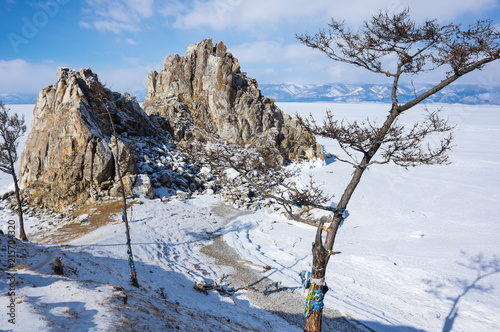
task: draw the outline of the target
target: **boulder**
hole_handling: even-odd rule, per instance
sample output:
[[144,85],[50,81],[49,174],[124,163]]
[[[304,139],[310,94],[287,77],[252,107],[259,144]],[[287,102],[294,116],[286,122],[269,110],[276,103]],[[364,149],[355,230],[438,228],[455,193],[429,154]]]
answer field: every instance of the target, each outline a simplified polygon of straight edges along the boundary
[[[136,194],[134,189],[138,176],[137,174],[128,174],[122,177],[123,183],[123,185],[125,189],[125,194],[127,197],[132,196]],[[117,197],[121,198],[122,196],[121,184],[120,181],[116,181],[110,189],[109,192],[109,196],[119,198]]]
[[132,135],[149,135],[154,133],[154,128],[147,115],[143,112],[135,98],[129,95],[113,92],[100,83],[97,76],[90,69],[72,70],[65,68],[57,68],[58,82],[40,91],[33,113],[32,124],[21,159],[20,174],[20,182],[26,188],[28,203],[42,205],[57,211],[65,211],[68,206],[78,201],[83,203],[90,197],[91,189],[98,192],[111,186],[118,179],[117,160],[121,166],[121,176],[137,173],[137,168],[128,137]]
[[153,190],[150,178],[145,174],[139,174],[135,183],[133,190],[136,196],[143,196],[147,197],[151,199],[153,198]]
[[252,144],[261,148],[275,149],[287,160],[310,159],[314,157],[322,158],[322,149],[316,142],[314,135],[300,124],[297,120],[284,113],[269,99],[262,96],[255,79],[249,78],[241,70],[237,59],[227,52],[226,46],[220,41],[214,46],[211,39],[206,39],[197,44],[189,46],[184,56],[170,55],[166,57],[163,69],[159,72],[153,71],[148,74],[148,94],[143,105],[145,112],[149,114],[156,114],[167,119],[173,128],[172,134],[177,140],[188,139],[191,135],[192,128],[197,127],[237,144]]

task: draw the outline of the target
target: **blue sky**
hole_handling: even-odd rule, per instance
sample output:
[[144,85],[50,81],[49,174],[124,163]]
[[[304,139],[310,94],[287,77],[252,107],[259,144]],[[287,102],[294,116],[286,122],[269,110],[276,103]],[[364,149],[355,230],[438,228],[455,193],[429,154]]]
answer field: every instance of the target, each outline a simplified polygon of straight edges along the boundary
[[[31,94],[56,81],[56,68],[62,66],[74,69],[89,67],[113,90],[132,93],[145,89],[147,74],[150,70],[161,70],[165,56],[174,53],[183,54],[188,46],[205,38],[224,41],[230,52],[239,59],[242,69],[261,83],[282,83],[286,82],[305,83],[360,83],[383,82],[385,78],[368,74],[362,70],[332,62],[327,57],[300,44],[294,37],[296,33],[314,33],[326,26],[331,17],[344,19],[354,27],[380,10],[397,11],[409,6],[413,17],[418,21],[434,17],[440,22],[470,23],[478,19],[491,19],[500,27],[500,0],[422,0],[418,1],[388,0],[203,0],[188,1],[168,0],[56,0],[32,1],[0,0],[0,93],[11,93]],[[493,63],[481,72],[469,76],[468,81],[482,84],[500,84],[500,64]],[[432,81],[440,78],[431,76],[423,79]]]

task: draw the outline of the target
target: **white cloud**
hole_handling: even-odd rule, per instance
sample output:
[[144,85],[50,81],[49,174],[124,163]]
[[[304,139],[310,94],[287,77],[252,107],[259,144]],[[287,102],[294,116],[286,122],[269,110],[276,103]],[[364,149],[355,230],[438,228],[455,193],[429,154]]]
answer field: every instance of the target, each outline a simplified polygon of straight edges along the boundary
[[176,26],[182,28],[193,28],[208,27],[216,30],[231,29],[248,30],[246,29],[276,27],[283,22],[296,22],[298,26],[304,25],[305,21],[327,22],[332,17],[345,20],[350,23],[359,24],[380,10],[389,12],[402,10],[410,6],[412,16],[417,20],[430,19],[436,18],[440,20],[454,20],[458,15],[470,13],[480,14],[499,7],[498,0],[442,0],[438,1],[432,0],[374,0],[370,1],[362,0],[318,0],[314,1],[306,0],[255,0],[251,1],[237,0],[210,0],[206,1],[196,0],[188,6],[175,8],[169,15],[177,15]]
[[93,26],[90,23],[81,21],[79,24],[79,26],[83,28],[89,29]]
[[[51,65],[30,63],[21,59],[6,61],[0,59],[0,92],[3,94],[36,94],[42,89],[47,86],[57,82],[57,67],[66,65],[65,64]],[[98,75],[100,81],[106,84],[111,90],[121,92],[128,92],[133,95],[140,92],[145,92],[147,85],[147,75],[152,70],[161,70],[163,66],[163,61],[156,63],[144,63],[140,58],[126,58],[125,61],[131,64],[122,68],[107,70],[103,70],[92,68],[94,73]],[[78,70],[80,68],[69,68]]]
[[105,70],[98,73],[99,80],[107,85],[107,87],[114,91],[117,91],[121,93],[127,92],[134,96],[138,93],[143,93],[147,87],[147,77],[149,72],[154,69],[159,70],[145,65],[139,66],[109,70]]
[[123,59],[125,62],[130,64],[134,66],[138,66],[142,64],[143,62],[143,60],[141,58],[137,57],[123,57]]
[[176,17],[185,13],[189,10],[189,6],[186,3],[179,0],[170,0],[172,1],[165,2],[161,2],[158,6],[158,12],[163,16],[171,16]]
[[121,34],[123,31],[134,32],[139,31],[139,28],[137,26],[121,22],[114,21],[100,20],[101,21],[96,21],[92,22],[92,26],[97,30],[104,31],[110,31],[117,34]]
[[120,34],[125,31],[132,32],[141,31],[141,20],[151,17],[154,13],[154,0],[113,0],[109,1],[105,0],[87,0],[86,16],[84,20],[80,22],[80,26],[86,28],[94,28],[101,31],[110,31],[117,34]]
[[411,13],[415,16],[416,19],[432,19],[436,18],[439,20],[453,21],[460,15],[468,14],[479,15],[484,14],[487,16],[490,11],[494,9],[499,8],[499,4],[497,0],[476,0],[472,1],[468,0],[441,0],[437,1],[433,0],[413,0],[409,1],[405,1],[411,9]]
[[134,39],[130,38],[127,38],[123,39],[119,37],[117,37],[114,39],[117,44],[120,44],[125,43],[129,45],[137,45],[137,43]]
[[253,32],[262,32],[268,30],[279,30],[284,22],[296,25],[298,32],[302,32],[304,26],[311,26],[311,22],[318,23],[318,28],[325,26],[331,17],[343,19],[352,24],[359,24],[379,11],[400,11],[407,7],[411,8],[412,17],[418,20],[437,18],[439,20],[452,20],[463,14],[481,15],[499,6],[498,0],[442,0],[438,1],[432,0],[323,0],[255,0],[251,1],[239,0],[195,0],[190,2],[178,0],[161,1],[157,0],[86,0],[87,6],[84,10],[84,17],[80,23],[81,27],[113,32],[117,34],[125,32],[135,32],[143,30],[144,21],[157,15],[168,17],[176,28],[190,29],[207,28],[218,30],[243,30]]
[[331,82],[333,78],[325,71],[332,66],[332,61],[319,52],[314,51],[299,43],[288,44],[278,41],[258,41],[232,46],[228,46],[228,51],[232,53],[239,61],[242,71],[247,72],[249,76],[256,78],[258,82],[274,83],[285,82],[308,83],[312,82],[316,83]]
[[[0,92],[4,94],[37,94],[40,90],[49,85],[56,83],[57,79],[57,67],[64,65],[53,65],[29,63],[21,59],[5,61],[0,59]],[[144,64],[139,58],[127,58],[126,61],[132,65],[130,67],[108,70],[93,70],[98,76],[100,81],[104,83],[114,91],[134,93],[140,92],[145,90],[147,86],[147,75],[152,70],[162,70],[163,62]]]
[[57,79],[56,66],[50,66],[42,64],[37,64],[29,63],[21,59],[17,59],[13,60],[0,60],[0,91],[3,93],[7,93],[34,94],[43,88],[51,84],[55,83]]
[[[213,29],[220,30],[229,28],[234,29],[252,29],[257,26],[273,26],[283,20],[292,20],[298,17],[308,16],[313,14],[314,10],[311,6],[306,6],[308,1],[302,0],[275,0],[271,1],[257,0],[252,1],[236,0],[217,0],[201,1],[197,0],[188,7],[183,14],[178,15],[176,23],[176,27],[187,28],[209,27]],[[326,2],[322,0],[318,2]]]
[[126,0],[127,7],[131,10],[136,11],[141,15],[141,17],[147,18],[152,16],[154,12],[154,0]]
[[126,38],[125,41],[127,44],[132,45],[136,45],[137,43],[136,41],[130,38]]
[[277,41],[259,41],[257,42],[251,42],[233,46],[229,46],[228,51],[232,53],[238,59],[240,63],[271,63],[278,64],[286,62],[289,63],[302,63],[306,61],[308,62],[318,58],[319,52],[315,52],[301,44],[297,43],[293,44],[287,44]]
[[[228,45],[228,49],[239,61],[242,71],[247,72],[249,76],[256,78],[258,82],[273,83],[291,82],[300,83],[326,83],[330,82],[355,83],[390,83],[391,79],[384,75],[372,73],[364,69],[340,62],[333,61],[324,54],[316,50],[311,49],[299,43],[288,44],[278,41],[259,41],[245,43],[233,46]],[[485,70],[472,73],[459,82],[463,83],[472,83],[494,85],[499,83],[500,61],[488,65]],[[446,67],[428,73],[423,73],[417,77],[405,76],[401,79],[405,83],[409,83],[412,78],[420,82],[438,82],[445,78]],[[385,62],[391,69],[392,58],[387,58]]]

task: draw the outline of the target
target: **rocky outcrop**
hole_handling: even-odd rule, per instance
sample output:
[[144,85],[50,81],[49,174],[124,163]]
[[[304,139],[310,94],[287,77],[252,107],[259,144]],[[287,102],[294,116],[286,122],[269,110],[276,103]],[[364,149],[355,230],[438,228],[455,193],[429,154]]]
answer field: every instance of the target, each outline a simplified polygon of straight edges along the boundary
[[[58,82],[41,90],[33,112],[32,129],[29,135],[21,158],[20,179],[27,192],[26,198],[32,203],[50,208],[57,211],[63,211],[69,205],[79,200],[83,202],[97,193],[110,190],[118,180],[117,164],[121,166],[121,175],[126,176],[138,173],[133,151],[131,136],[154,134],[153,126],[147,115],[143,112],[135,98],[129,95],[110,91],[99,82],[97,76],[90,69],[74,70],[70,71],[66,68],[58,68]],[[117,137],[114,136],[110,115],[113,121]]]
[[316,144],[315,137],[296,120],[281,111],[271,99],[262,96],[255,80],[247,77],[241,70],[237,59],[232,56],[221,41],[214,46],[211,39],[206,39],[199,43],[189,46],[183,58],[176,54],[167,56],[162,72],[151,71],[148,77],[148,94],[143,106],[146,114],[157,114],[169,120],[173,136],[178,140],[190,138],[193,125],[215,134],[233,143],[242,144],[253,144],[258,147],[277,149],[285,159],[295,160],[322,157],[322,148]]
[[21,158],[20,177],[28,203],[61,212],[74,203],[79,204],[106,196],[120,196],[118,173],[122,175],[127,195],[161,196],[162,188],[168,188],[184,197],[202,192],[213,193],[217,186],[212,176],[207,178],[203,172],[199,174],[196,166],[183,158],[167,141],[167,131],[178,140],[188,140],[194,130],[217,136],[236,144],[251,144],[261,149],[271,150],[282,156],[281,161],[322,157],[322,150],[311,133],[297,120],[282,112],[271,99],[262,96],[256,81],[242,73],[237,59],[230,54],[222,42],[213,45],[209,38],[195,45],[191,45],[184,56],[172,55],[166,57],[164,69],[159,73],[151,72],[148,77],[148,95],[144,103],[145,113],[133,96],[110,91],[98,81],[98,77],[90,69],[74,70],[58,68],[58,82],[41,90],[33,114],[32,127]]

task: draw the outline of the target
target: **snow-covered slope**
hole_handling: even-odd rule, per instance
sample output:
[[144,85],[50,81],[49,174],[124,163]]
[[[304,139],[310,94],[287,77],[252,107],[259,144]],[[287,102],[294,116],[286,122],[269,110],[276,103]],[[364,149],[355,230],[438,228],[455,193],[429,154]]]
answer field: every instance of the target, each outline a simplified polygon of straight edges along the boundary
[[[212,291],[208,296],[194,290],[194,282],[204,280],[208,282],[219,281],[232,270],[215,264],[213,259],[201,254],[200,250],[212,240],[208,233],[216,231],[223,219],[211,214],[213,205],[218,204],[215,198],[199,197],[186,202],[176,199],[167,204],[158,200],[134,205],[130,224],[134,255],[140,288],[136,288],[128,284],[129,275],[124,228],[117,213],[114,221],[80,238],[61,245],[34,245],[30,243],[15,242],[9,247],[16,251],[17,259],[15,265],[20,267],[1,274],[0,287],[0,306],[7,308],[11,297],[6,296],[9,286],[15,291],[15,324],[9,323],[10,317],[2,313],[0,321],[3,330],[24,331],[176,331],[301,331],[282,319],[263,310],[252,306],[242,292],[233,297],[223,297]],[[62,257],[65,277],[53,275],[51,267],[54,257]],[[28,237],[33,236],[36,220],[28,219]],[[0,234],[0,244],[2,249],[7,247],[7,238]],[[6,258],[2,250],[2,271],[6,270]],[[10,286],[10,275],[14,275],[15,286]],[[2,218],[16,219],[1,211]]]
[[[326,298],[326,303],[357,319],[377,331],[500,331],[500,225],[497,212],[500,205],[500,118],[498,108],[481,106],[445,105],[444,109],[452,123],[456,123],[455,142],[456,146],[451,154],[452,165],[418,167],[407,171],[394,166],[375,166],[365,175],[355,193],[348,209],[349,216],[339,231],[334,249],[343,252],[331,259],[327,276],[330,291]],[[311,245],[316,231],[312,227],[286,222],[280,217],[252,215],[235,221],[233,225],[234,230],[224,237],[246,259],[276,267],[271,277],[288,285],[296,285],[298,272],[311,269]],[[313,114],[319,119],[327,107],[340,118],[363,120],[366,116],[384,120],[390,105],[363,104],[313,104],[285,103],[279,105],[286,113]],[[315,167],[302,174],[312,173],[317,180],[324,182],[327,192],[340,197],[352,173],[352,166],[331,160],[323,167]],[[421,117],[422,109],[403,114],[402,123],[411,123]],[[333,142],[322,139],[326,152],[342,153]]]
[[[451,123],[457,124],[455,146],[451,155],[452,165],[421,167],[407,171],[393,166],[375,166],[366,173],[349,206],[349,215],[339,232],[335,248],[343,253],[331,258],[327,279],[330,290],[326,296],[326,306],[337,309],[376,331],[500,331],[500,225],[497,211],[500,204],[500,108],[487,106],[443,105]],[[244,292],[228,299],[213,292],[206,296],[193,290],[193,282],[201,279],[216,280],[234,271],[217,264],[199,251],[220,234],[245,260],[272,268],[265,276],[302,295],[298,273],[311,267],[311,245],[316,230],[312,227],[290,221],[274,211],[268,210],[233,217],[229,225],[213,211],[219,204],[215,198],[201,196],[184,202],[176,198],[165,203],[155,200],[142,199],[143,205],[134,205],[131,226],[131,236],[141,289],[129,286],[123,227],[118,214],[110,224],[63,245],[16,243],[20,255],[15,265],[28,265],[18,269],[16,291],[17,326],[10,325],[6,314],[0,315],[0,328],[17,331],[37,331],[69,326],[75,330],[144,330],[223,331],[297,331],[301,329],[250,304]],[[341,118],[362,120],[369,116],[384,120],[390,106],[382,104],[281,103],[279,107],[289,114],[313,115],[320,119],[327,108]],[[352,172],[351,166],[330,159],[325,163],[318,162],[301,165],[301,176],[306,179],[311,172],[319,182],[324,182],[327,191],[339,197]],[[62,256],[68,277],[54,277],[49,265],[55,256]],[[6,295],[9,284],[6,272],[0,275],[0,306],[6,309],[9,299]],[[8,219],[17,220],[8,211],[0,209],[0,230],[8,231]],[[421,117],[422,108],[403,115],[401,122],[411,123]],[[30,217],[26,219],[28,237],[38,230],[39,219]],[[334,141],[320,140],[327,152],[339,153]],[[4,236],[1,240],[2,270],[6,267],[6,244]],[[9,105],[13,111],[30,113],[33,106]],[[1,177],[3,191],[11,184],[10,178]],[[58,231],[49,227],[44,235]],[[123,304],[124,294],[128,299],[127,305]]]

